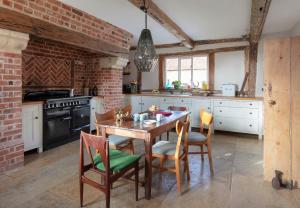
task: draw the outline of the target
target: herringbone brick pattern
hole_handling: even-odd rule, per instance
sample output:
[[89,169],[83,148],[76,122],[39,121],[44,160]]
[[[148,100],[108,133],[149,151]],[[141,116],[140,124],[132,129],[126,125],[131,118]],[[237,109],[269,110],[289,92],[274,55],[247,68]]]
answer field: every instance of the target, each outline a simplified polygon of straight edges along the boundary
[[31,55],[23,54],[22,58],[23,60],[23,85],[26,86],[52,87],[58,87],[56,86],[65,87],[71,87],[71,63],[69,60],[50,57],[40,56],[35,56]]

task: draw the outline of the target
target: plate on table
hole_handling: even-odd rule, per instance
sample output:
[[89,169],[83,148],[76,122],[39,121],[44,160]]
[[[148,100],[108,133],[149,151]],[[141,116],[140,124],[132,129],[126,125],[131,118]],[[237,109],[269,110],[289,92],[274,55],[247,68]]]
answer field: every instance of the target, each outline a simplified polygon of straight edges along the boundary
[[144,124],[149,125],[156,123],[156,120],[152,120],[148,119],[150,120],[144,120],[143,122]]

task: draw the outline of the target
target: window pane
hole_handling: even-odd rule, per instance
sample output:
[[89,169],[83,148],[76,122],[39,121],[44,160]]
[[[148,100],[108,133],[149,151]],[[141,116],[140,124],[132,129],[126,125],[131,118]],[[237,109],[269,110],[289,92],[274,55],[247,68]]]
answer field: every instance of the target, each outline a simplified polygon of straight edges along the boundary
[[193,57],[193,68],[196,69],[206,69],[207,67],[207,56],[199,56],[197,57]]
[[178,71],[174,71],[176,70],[172,71],[166,71],[166,82],[169,80],[171,83],[176,80],[178,80]]
[[191,70],[182,70],[181,73],[181,80],[182,84],[190,84],[191,82]]
[[193,81],[195,85],[197,85],[199,81],[199,87],[203,86],[202,85],[202,83],[204,80],[207,84],[208,83],[208,79],[207,70],[194,70],[193,73]]
[[182,58],[181,61],[181,69],[191,69],[191,58]]
[[166,70],[178,70],[178,58],[167,58],[166,61]]

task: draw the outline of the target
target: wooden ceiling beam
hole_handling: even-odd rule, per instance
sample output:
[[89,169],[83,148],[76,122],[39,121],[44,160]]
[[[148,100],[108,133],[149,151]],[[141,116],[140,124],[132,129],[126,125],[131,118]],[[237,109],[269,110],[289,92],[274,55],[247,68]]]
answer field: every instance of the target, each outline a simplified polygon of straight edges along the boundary
[[[213,44],[224,43],[241,42],[245,41],[249,41],[249,36],[247,35],[245,35],[240,38],[232,38],[218,39],[200,40],[194,41],[194,46],[201,45]],[[156,49],[165,48],[184,47],[185,46],[181,43],[170,43],[172,44],[167,44],[155,45],[155,47]],[[135,50],[136,48],[136,46],[133,46],[129,49],[131,50]]]
[[129,51],[124,48],[119,47],[102,40],[93,38],[79,32],[73,31],[50,23],[16,12],[6,8],[0,7],[0,28],[6,29],[29,34],[39,37],[65,43],[103,54],[113,56],[128,57]]
[[[168,16],[151,0],[147,0],[146,2],[146,6],[149,7],[148,10],[148,14],[161,25],[176,37],[177,37],[184,46],[191,49],[195,46],[194,45],[193,41],[180,27]],[[143,1],[139,0],[127,0],[130,2],[134,5],[139,8],[143,5]]]
[[253,44],[258,43],[259,40],[261,36],[265,22],[269,9],[270,5],[272,0],[252,0],[251,16],[250,25],[250,33],[249,37],[250,39],[250,43]]

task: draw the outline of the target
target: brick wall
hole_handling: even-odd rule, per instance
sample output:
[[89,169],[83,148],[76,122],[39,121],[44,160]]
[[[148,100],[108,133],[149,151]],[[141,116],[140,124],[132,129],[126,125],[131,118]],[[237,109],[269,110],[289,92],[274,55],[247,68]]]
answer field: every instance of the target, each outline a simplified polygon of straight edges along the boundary
[[0,0],[0,6],[5,7],[10,9],[47,22],[69,29],[75,31],[80,32],[94,38],[100,39],[123,48],[129,49],[133,36],[128,32],[112,25],[89,14],[72,7],[61,2],[56,0]]
[[91,82],[92,84],[97,86],[98,91],[98,95],[104,96],[104,104],[105,112],[114,108],[121,107],[124,105],[124,94],[123,96],[122,91],[123,77],[122,70],[118,69],[114,69],[110,68],[106,69],[102,68],[99,67],[99,63],[96,62],[94,68],[92,72]]
[[[23,87],[24,92],[32,90],[59,89],[69,89],[75,87],[75,95],[83,95],[83,85],[85,80],[89,78],[92,69],[89,64],[93,58],[100,56],[102,54],[97,54],[66,44],[58,42],[35,37],[31,36],[26,49],[22,51]],[[72,73],[72,64],[74,73]]]
[[22,98],[22,88],[21,90],[22,83],[21,76],[22,72],[21,67],[21,55],[19,54],[0,52],[0,120],[0,172],[10,170],[23,165],[24,157],[23,151],[22,130],[21,114]]

